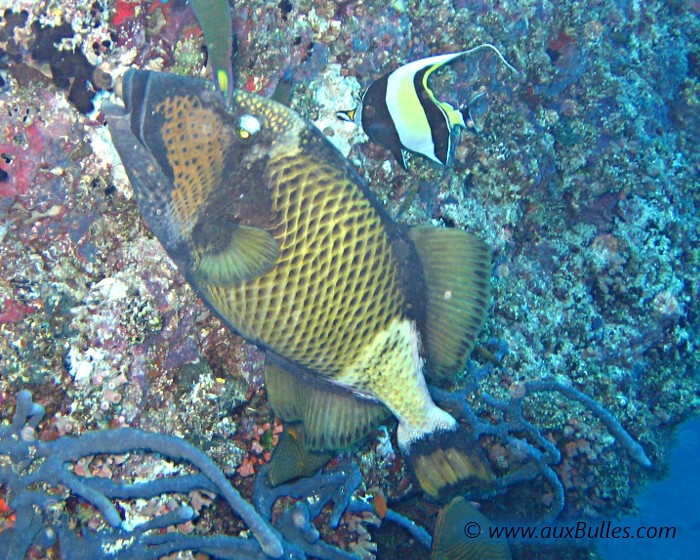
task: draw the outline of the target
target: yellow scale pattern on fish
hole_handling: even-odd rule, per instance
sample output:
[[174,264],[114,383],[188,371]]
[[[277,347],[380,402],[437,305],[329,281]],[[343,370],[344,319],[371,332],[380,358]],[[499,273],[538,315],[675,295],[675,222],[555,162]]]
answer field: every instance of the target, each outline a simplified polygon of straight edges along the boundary
[[[280,246],[280,255],[276,266],[266,274],[242,285],[227,288],[207,287],[210,296],[220,310],[246,337],[262,341],[277,352],[307,367],[334,377],[355,361],[364,341],[387,327],[391,319],[401,313],[402,302],[387,238],[371,205],[353,185],[339,176],[335,169],[295,156],[294,158],[278,157],[269,163],[273,208],[278,224],[273,233]],[[376,306],[376,294],[382,294],[390,305]],[[323,291],[318,289],[318,278],[325,278]]]

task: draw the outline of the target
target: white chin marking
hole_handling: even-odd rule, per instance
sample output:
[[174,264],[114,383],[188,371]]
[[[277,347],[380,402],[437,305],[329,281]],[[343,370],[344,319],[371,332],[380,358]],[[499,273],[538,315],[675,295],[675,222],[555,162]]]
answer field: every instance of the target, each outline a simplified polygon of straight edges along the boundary
[[457,421],[448,413],[434,405],[429,416],[429,426],[419,428],[401,423],[399,423],[397,430],[397,440],[402,453],[410,452],[410,447],[418,440],[425,437],[430,438],[431,434],[444,431],[453,431],[457,429],[458,425]]

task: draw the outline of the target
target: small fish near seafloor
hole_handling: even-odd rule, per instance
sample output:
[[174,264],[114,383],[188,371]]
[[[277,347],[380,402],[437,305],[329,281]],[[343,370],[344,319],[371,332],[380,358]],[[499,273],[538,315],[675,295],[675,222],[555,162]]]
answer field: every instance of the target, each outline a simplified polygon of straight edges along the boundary
[[409,151],[421,154],[439,164],[446,165],[451,157],[454,142],[460,128],[466,128],[469,121],[469,105],[458,110],[446,102],[438,100],[427,83],[433,72],[456,59],[481,49],[488,48],[493,49],[508,68],[517,73],[516,69],[506,61],[496,47],[486,43],[468,50],[425,58],[408,63],[384,75],[369,85],[363,94],[357,108],[347,111],[338,111],[337,116],[342,120],[353,122],[362,127],[369,138],[388,149],[403,168],[408,169],[404,152]]
[[448,413],[436,406],[430,397],[424,374],[436,380],[462,370],[483,324],[489,299],[490,251],[483,242],[461,230],[403,226],[391,220],[344,157],[312,126],[285,105],[238,90],[229,105],[208,81],[163,73],[131,70],[124,77],[124,110],[115,108],[107,115],[111,135],[134,189],[143,217],[199,296],[230,328],[266,351],[265,381],[272,409],[285,421],[284,443],[273,453],[270,482],[275,484],[316,471],[333,450],[342,449],[361,439],[392,413],[398,420],[397,442],[423,489],[432,496],[443,496],[455,486],[491,486],[494,478],[477,442]]

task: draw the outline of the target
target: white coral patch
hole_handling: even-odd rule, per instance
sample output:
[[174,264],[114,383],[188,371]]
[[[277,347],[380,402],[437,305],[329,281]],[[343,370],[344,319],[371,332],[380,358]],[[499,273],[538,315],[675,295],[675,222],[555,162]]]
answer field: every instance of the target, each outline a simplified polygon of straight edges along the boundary
[[341,64],[330,64],[323,73],[311,83],[310,87],[313,92],[313,99],[318,108],[318,118],[313,122],[346,158],[354,144],[365,142],[367,138],[361,128],[352,123],[341,121],[336,115],[337,111],[353,109],[358,103],[360,97],[361,87],[358,81],[355,77],[341,75]]

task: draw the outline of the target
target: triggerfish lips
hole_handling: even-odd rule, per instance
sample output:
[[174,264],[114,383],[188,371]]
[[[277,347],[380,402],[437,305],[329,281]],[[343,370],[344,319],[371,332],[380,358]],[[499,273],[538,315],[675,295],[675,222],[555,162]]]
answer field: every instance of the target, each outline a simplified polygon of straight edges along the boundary
[[142,215],[197,294],[230,328],[266,351],[266,384],[271,405],[291,432],[272,459],[284,468],[273,469],[276,484],[319,467],[331,451],[344,448],[361,439],[391,413],[399,420],[398,441],[424,490],[435,497],[455,485],[490,485],[493,477],[479,447],[448,413],[435,406],[428,391],[425,374],[435,381],[462,371],[482,326],[489,302],[490,251],[482,241],[460,230],[401,226],[390,219],[353,168],[320,132],[292,110],[271,100],[237,90],[229,104],[211,82],[163,73],[132,71],[123,80],[127,115],[109,120],[113,141],[131,181]]

